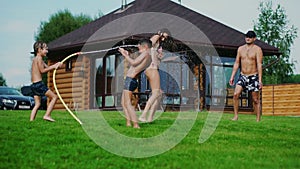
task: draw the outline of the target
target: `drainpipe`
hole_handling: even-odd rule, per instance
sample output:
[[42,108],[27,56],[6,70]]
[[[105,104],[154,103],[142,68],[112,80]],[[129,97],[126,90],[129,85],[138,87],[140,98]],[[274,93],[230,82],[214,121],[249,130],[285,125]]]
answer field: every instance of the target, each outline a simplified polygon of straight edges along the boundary
[[121,9],[124,10],[126,8],[127,4],[127,0],[122,0],[121,3]]
[[125,9],[124,0],[121,0],[121,8],[122,10]]

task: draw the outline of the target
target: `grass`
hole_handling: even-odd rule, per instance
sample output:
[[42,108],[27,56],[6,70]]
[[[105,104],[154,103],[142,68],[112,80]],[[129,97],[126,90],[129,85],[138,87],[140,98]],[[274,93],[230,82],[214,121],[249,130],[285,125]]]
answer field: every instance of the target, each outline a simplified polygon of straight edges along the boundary
[[[57,121],[54,123],[47,122],[41,119],[45,111],[39,111],[35,122],[29,122],[30,111],[0,111],[1,122],[0,125],[1,132],[0,159],[1,163],[0,168],[6,169],[23,168],[70,168],[74,169],[79,168],[91,169],[98,168],[113,169],[120,168],[124,169],[149,168],[180,168],[184,169],[203,168],[221,169],[252,168],[258,169],[263,168],[300,168],[300,117],[284,117],[264,116],[260,123],[255,122],[255,116],[251,115],[240,115],[239,121],[231,121],[232,114],[223,114],[222,118],[216,130],[208,140],[201,144],[198,143],[199,135],[206,119],[208,112],[199,113],[195,123],[190,131],[184,139],[173,148],[166,152],[159,155],[145,158],[131,158],[119,156],[111,153],[98,146],[87,134],[83,128],[65,111],[55,111],[51,114]],[[142,124],[139,130],[125,127],[125,122],[123,117],[117,112],[102,112],[109,125],[117,131],[125,135],[135,137],[150,137],[161,133],[172,125],[178,113],[165,112],[152,124]]]

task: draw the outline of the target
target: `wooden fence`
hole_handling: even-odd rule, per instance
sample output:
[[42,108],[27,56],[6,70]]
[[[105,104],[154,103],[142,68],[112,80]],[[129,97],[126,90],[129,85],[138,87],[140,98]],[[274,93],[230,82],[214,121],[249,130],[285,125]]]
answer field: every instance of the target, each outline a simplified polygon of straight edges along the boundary
[[280,85],[268,85],[263,87],[262,94],[262,114],[265,115],[300,115],[300,84],[284,84]]

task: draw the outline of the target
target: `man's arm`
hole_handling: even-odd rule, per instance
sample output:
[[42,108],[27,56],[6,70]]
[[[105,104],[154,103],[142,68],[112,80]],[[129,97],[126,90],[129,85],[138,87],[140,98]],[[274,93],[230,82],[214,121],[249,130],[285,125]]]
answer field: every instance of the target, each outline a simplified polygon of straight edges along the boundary
[[258,73],[259,79],[259,86],[260,86],[259,88],[261,89],[263,84],[262,83],[262,67],[263,57],[263,53],[260,47],[259,46],[257,53],[256,60]]
[[234,77],[238,69],[239,69],[241,57],[240,54],[240,47],[237,52],[236,60],[235,61],[232,72],[231,77],[229,83],[232,87],[234,84]]

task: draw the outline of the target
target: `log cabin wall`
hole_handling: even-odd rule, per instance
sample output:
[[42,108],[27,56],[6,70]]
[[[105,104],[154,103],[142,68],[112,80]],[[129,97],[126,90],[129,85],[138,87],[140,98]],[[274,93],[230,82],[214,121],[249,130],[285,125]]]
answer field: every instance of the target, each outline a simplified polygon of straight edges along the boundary
[[[90,98],[90,83],[91,79],[90,62],[89,58],[85,56],[81,56],[76,58],[70,58],[71,62],[66,61],[61,68],[56,71],[56,85],[59,92],[66,105],[68,105],[69,109],[74,110],[85,110],[90,108],[91,101]],[[53,81],[53,71],[48,73],[48,86],[51,90],[55,92]],[[53,109],[61,110],[65,108],[62,102],[58,99]],[[67,70],[66,66],[69,62],[72,66],[71,69]],[[49,61],[49,66],[55,63],[50,61]],[[49,98],[48,101],[49,103]]]
[[262,114],[265,115],[300,115],[300,84],[285,84],[281,85],[267,85],[263,87],[262,94]]

